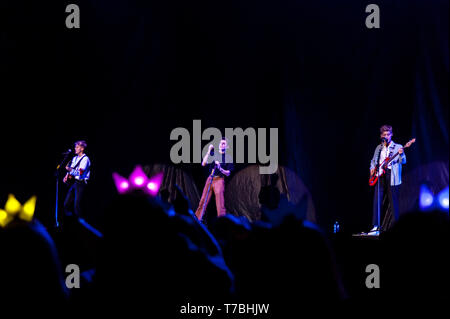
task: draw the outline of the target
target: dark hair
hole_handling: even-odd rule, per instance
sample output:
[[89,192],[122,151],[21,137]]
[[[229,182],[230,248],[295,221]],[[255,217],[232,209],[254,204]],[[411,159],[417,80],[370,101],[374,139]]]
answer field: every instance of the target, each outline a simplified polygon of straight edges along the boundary
[[75,145],[79,145],[85,149],[87,148],[87,144],[86,141],[82,140],[78,141],[77,142],[76,140]]
[[388,131],[392,134],[392,126],[388,125],[383,125],[380,129],[380,130],[381,135],[383,132]]

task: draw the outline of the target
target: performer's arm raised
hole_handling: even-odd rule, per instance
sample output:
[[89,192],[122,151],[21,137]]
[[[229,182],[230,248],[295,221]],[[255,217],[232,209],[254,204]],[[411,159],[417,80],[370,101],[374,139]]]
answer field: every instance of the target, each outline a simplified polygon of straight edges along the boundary
[[211,143],[209,146],[209,147],[208,151],[204,157],[202,162],[202,166],[205,166],[206,165],[211,151],[214,147]]

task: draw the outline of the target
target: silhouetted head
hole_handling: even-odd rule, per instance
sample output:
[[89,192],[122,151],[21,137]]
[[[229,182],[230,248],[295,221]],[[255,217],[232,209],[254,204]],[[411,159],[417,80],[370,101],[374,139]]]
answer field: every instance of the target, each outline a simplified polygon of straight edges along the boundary
[[450,266],[448,255],[448,243],[450,239],[450,229],[449,218],[447,214],[439,211],[424,212],[414,211],[402,215],[392,228],[385,233],[385,250],[387,254],[384,281],[384,285],[387,290],[395,295],[400,294],[404,297],[420,298],[432,298],[449,296],[448,287],[450,283],[448,273]]
[[0,291],[0,297],[4,305],[17,304],[28,305],[33,304],[47,310],[54,307],[59,306],[66,301],[67,295],[63,278],[61,266],[54,242],[43,226],[36,220],[30,223],[19,220],[15,220],[9,224],[6,228],[0,228],[0,243],[1,251],[0,274],[1,278]]
[[259,201],[261,205],[266,207],[270,209],[275,209],[278,207],[280,200],[280,192],[277,187],[276,187],[272,185],[268,185],[270,186],[265,186],[261,187],[261,189],[259,193]]

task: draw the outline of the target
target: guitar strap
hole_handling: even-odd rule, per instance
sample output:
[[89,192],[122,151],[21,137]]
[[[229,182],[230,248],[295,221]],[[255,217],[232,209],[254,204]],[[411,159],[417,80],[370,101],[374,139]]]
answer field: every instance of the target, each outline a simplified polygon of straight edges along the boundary
[[389,156],[391,159],[394,153],[395,145],[392,141],[392,147],[389,146],[390,151],[389,152]]
[[82,159],[87,155],[85,153],[78,161],[74,167],[71,168],[76,169],[77,169],[77,168],[80,164]]
[[[387,156],[391,158],[392,158],[393,154],[393,150],[395,149],[395,146],[392,141],[391,144],[392,142],[392,148],[390,144],[388,147],[388,152]],[[381,153],[383,150],[383,146],[381,146],[379,151],[378,156],[377,162],[379,166],[380,166],[379,160],[380,162]]]

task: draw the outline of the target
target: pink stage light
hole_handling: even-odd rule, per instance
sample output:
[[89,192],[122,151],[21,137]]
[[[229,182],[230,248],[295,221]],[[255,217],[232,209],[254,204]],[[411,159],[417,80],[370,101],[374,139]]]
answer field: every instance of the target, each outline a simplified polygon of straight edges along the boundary
[[113,173],[113,178],[117,191],[121,194],[125,192],[129,189],[129,184],[126,178],[123,177],[116,173]]
[[146,183],[147,181],[147,177],[145,173],[140,165],[137,165],[131,174],[129,178],[132,183],[135,187],[139,188],[143,187]]
[[163,173],[158,173],[151,178],[148,183],[147,186],[148,193],[152,196],[156,196],[160,188],[163,178]]
[[140,177],[136,177],[134,180],[134,184],[138,186],[139,186],[143,185],[144,181],[144,178]]
[[157,195],[163,180],[163,173],[159,173],[155,175],[149,179],[146,175],[141,166],[137,165],[131,174],[128,179],[125,178],[116,173],[113,173],[113,179],[118,192],[121,194],[131,191],[135,189],[141,189],[153,197]]

